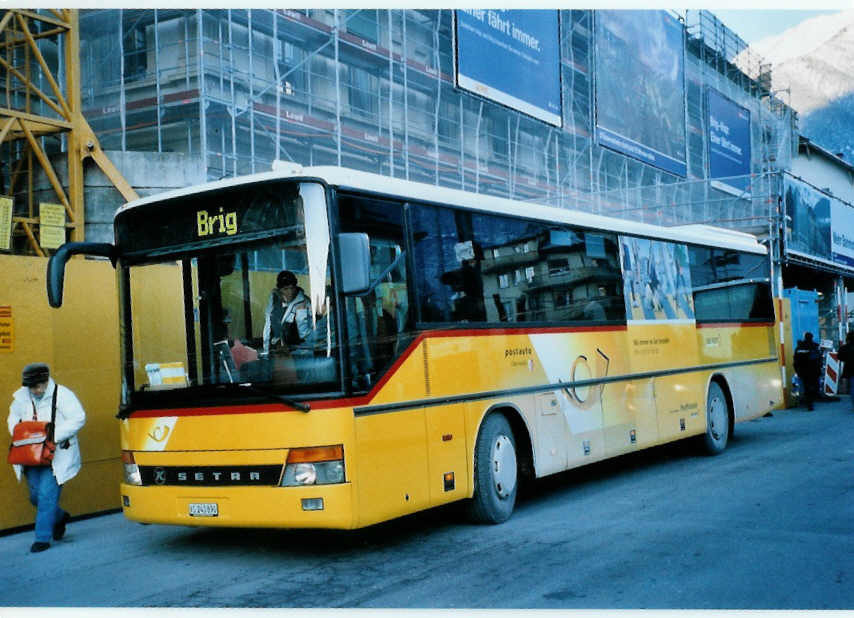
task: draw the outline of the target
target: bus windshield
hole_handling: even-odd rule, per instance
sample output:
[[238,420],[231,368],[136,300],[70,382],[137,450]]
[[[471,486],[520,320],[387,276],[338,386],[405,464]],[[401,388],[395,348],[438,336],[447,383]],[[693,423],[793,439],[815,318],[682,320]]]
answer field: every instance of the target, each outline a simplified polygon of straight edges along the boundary
[[[144,397],[146,393],[170,391],[146,398],[146,403],[161,401],[168,406],[186,389],[229,392],[223,385],[253,385],[256,391],[284,394],[338,390],[340,378],[329,265],[329,237],[324,189],[313,183],[292,184],[289,189],[256,186],[231,195],[203,194],[172,204],[172,214],[164,211],[163,218],[179,226],[189,209],[195,228],[185,239],[173,228],[159,240],[148,239],[152,246],[122,258],[124,355],[126,394]],[[210,204],[230,204],[217,212]],[[202,220],[220,216],[212,224]],[[175,243],[163,246],[164,237]]]

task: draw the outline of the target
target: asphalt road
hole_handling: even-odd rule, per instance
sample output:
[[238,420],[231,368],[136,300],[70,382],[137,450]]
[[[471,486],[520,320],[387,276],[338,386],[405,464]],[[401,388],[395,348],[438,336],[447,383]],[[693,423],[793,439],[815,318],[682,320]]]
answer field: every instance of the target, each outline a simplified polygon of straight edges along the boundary
[[511,520],[500,526],[478,526],[466,523],[459,508],[442,508],[356,532],[225,530],[139,525],[114,514],[70,523],[66,538],[41,554],[28,554],[32,532],[0,536],[0,606],[193,607],[619,608],[854,609],[854,416],[848,399],[816,405],[816,411],[788,410],[738,426],[725,454],[714,458],[699,455],[689,444],[670,445],[541,480],[523,495]]

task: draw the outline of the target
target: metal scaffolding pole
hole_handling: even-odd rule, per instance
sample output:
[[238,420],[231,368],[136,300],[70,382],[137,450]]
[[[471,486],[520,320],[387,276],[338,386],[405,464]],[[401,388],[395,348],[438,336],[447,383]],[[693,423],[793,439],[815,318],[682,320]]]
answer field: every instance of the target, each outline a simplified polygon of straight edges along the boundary
[[[227,9],[228,29],[228,43],[229,65],[231,103],[229,114],[231,121],[231,128],[232,176],[237,176],[237,150],[236,127],[236,107],[237,109],[235,90],[235,74],[237,69],[235,64],[234,57],[233,25],[232,16],[232,9]],[[223,157],[225,162],[225,148],[223,148]]]
[[[185,89],[189,91],[190,87],[190,46],[189,25],[190,17],[187,16],[182,20],[184,29],[184,44],[183,44],[185,60]],[[187,134],[188,154],[193,155],[192,132],[191,123],[187,122]]]
[[389,50],[388,59],[389,81],[389,97],[388,112],[389,134],[389,174],[392,178],[395,177],[394,149],[394,114],[393,116],[394,84],[393,55],[392,40],[392,9],[387,9],[388,24]]
[[196,9],[197,21],[197,43],[199,58],[198,63],[199,71],[198,76],[200,120],[199,118],[200,134],[200,148],[203,168],[207,174],[208,162],[207,126],[205,105],[206,101],[206,95],[203,30],[203,9]]
[[249,62],[249,74],[248,78],[249,84],[249,101],[248,99],[250,128],[249,132],[250,142],[250,170],[253,174],[256,170],[255,149],[255,117],[254,92],[254,68],[253,45],[254,38],[252,14],[252,9],[247,9],[248,19],[249,50],[248,54]]
[[475,132],[475,192],[480,193],[480,170],[481,166],[480,151],[480,131],[483,114],[483,101],[480,101],[478,111],[478,115]]
[[439,30],[442,12],[439,8],[434,24],[433,33],[434,61],[436,72],[436,90],[434,124],[434,139],[435,167],[434,184],[439,185],[439,163],[440,159],[439,152],[439,118],[441,110],[441,69],[439,53]]
[[408,100],[408,94],[409,90],[408,83],[408,52],[407,29],[406,11],[404,9],[401,14],[402,20],[402,43],[403,47],[401,57],[403,64],[403,73],[404,87],[403,91],[404,133],[404,151],[405,179],[410,180],[410,164],[409,160],[410,150],[409,139]]
[[281,136],[281,108],[282,78],[280,74],[279,63],[279,49],[284,54],[283,46],[284,42],[279,40],[278,35],[278,27],[279,17],[277,12],[273,13],[273,30],[274,60],[273,67],[275,84],[276,101],[275,108],[276,116],[275,120],[276,124],[274,160],[280,160]]
[[461,187],[464,191],[466,187],[465,174],[465,152],[464,129],[464,115],[463,98],[459,97],[458,101],[459,101],[458,107],[459,111],[459,121],[458,125],[459,129],[459,142],[460,146],[459,161],[459,166],[461,185]]
[[120,111],[121,133],[121,151],[127,151],[126,132],[127,128],[126,123],[126,105],[125,70],[124,35],[123,26],[124,22],[123,15],[123,9],[119,9],[118,29],[120,64],[120,100],[119,107]]
[[155,48],[154,52],[155,62],[155,95],[156,99],[155,110],[157,138],[157,152],[162,152],[161,114],[160,112],[162,103],[161,92],[159,54],[160,47],[159,42],[159,36],[158,9],[154,8],[154,32]]
[[340,75],[339,52],[340,42],[339,29],[340,25],[338,9],[334,9],[334,36],[335,76],[336,104],[336,135],[337,163],[340,167],[342,163],[342,158],[341,141],[342,137],[341,126],[341,106]]

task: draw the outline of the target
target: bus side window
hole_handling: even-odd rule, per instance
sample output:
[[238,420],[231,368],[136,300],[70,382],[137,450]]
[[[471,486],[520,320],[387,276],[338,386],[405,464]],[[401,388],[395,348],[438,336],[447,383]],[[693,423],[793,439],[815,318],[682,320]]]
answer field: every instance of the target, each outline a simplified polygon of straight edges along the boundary
[[415,246],[416,286],[421,322],[493,323],[506,322],[567,322],[578,321],[611,322],[624,320],[623,293],[617,239],[615,234],[587,232],[563,226],[548,225],[503,216],[441,210],[425,205],[413,210],[414,237],[422,239]]
[[480,263],[486,308],[486,321],[491,322],[539,322],[554,323],[578,321],[593,322],[622,321],[624,316],[622,286],[617,239],[613,233],[583,231],[566,226],[550,225],[498,216],[477,214],[472,217],[474,242],[484,256]]
[[736,321],[755,320],[774,321],[774,313],[770,289],[770,269],[767,256],[738,252],[733,250],[703,247],[691,247],[689,251],[692,284],[694,288],[694,302],[696,306],[696,318],[698,322],[722,320]]
[[416,290],[418,301],[418,322],[436,323],[484,321],[483,289],[479,265],[481,256],[471,237],[471,216],[467,213],[456,212],[448,209],[441,210],[431,206],[419,205],[410,210],[415,242],[414,251]]

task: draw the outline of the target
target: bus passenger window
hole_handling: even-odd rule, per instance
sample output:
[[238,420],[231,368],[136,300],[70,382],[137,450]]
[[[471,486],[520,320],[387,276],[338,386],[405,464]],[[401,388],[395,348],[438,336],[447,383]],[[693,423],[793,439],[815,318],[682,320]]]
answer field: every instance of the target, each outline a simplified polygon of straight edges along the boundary
[[617,239],[615,234],[589,232],[500,216],[439,210],[432,207],[420,207],[413,212],[414,232],[425,237],[415,247],[417,286],[421,322],[489,322],[541,322],[550,323],[580,321],[606,322],[623,321],[625,316]]
[[774,321],[774,313],[770,289],[770,268],[767,256],[745,253],[727,249],[700,247],[691,247],[689,251],[691,276],[697,321],[746,321],[751,320]]
[[620,236],[621,258],[624,286],[625,309],[627,318],[635,321],[654,320],[694,320],[695,310],[691,294],[691,284],[688,266],[688,248],[683,244],[626,236]]
[[471,214],[425,206],[419,206],[412,211],[413,235],[419,239],[415,246],[415,261],[417,265],[417,288],[421,322],[486,322],[486,313],[481,264],[484,258],[483,250],[472,238]]

